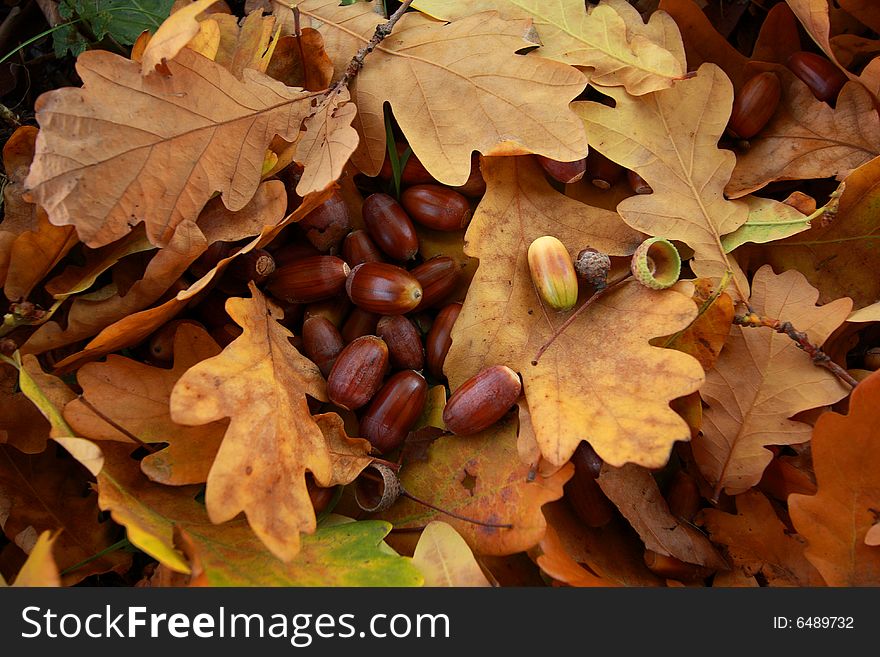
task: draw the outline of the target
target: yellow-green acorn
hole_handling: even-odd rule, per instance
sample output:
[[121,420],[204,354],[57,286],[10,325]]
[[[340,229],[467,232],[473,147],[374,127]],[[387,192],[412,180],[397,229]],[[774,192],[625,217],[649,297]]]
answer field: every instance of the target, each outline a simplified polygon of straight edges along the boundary
[[528,250],[527,258],[532,279],[542,299],[552,308],[558,311],[565,311],[570,309],[576,304],[578,296],[578,281],[573,262],[567,250],[560,240],[551,236],[542,236],[533,241]]

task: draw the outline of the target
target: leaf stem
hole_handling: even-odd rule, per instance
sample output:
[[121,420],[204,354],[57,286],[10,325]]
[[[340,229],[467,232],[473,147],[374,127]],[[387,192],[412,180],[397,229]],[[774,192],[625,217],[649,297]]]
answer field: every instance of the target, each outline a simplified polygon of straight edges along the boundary
[[110,426],[124,435],[134,442],[150,452],[154,453],[158,450],[152,445],[147,443],[131,432],[116,422],[97,408],[82,395],[78,395],[78,400],[89,410]]
[[60,573],[61,576],[66,575],[108,554],[132,545],[127,538],[124,538],[82,561],[67,568]]
[[493,523],[481,521],[475,519],[460,515],[454,512],[443,509],[415,496],[410,493],[401,485],[400,492],[401,496],[404,496],[417,503],[454,518],[477,525],[486,527],[495,528],[512,529],[514,525],[507,523]]

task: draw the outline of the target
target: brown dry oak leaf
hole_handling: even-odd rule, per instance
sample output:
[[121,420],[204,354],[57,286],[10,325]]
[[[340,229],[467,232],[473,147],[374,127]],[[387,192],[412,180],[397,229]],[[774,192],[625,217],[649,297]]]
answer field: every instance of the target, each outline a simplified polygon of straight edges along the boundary
[[305,474],[309,470],[320,485],[326,485],[333,478],[333,463],[326,439],[309,412],[306,395],[326,402],[326,385],[316,365],[300,354],[287,340],[293,335],[276,321],[277,313],[260,291],[251,283],[252,298],[231,298],[226,305],[228,315],[245,331],[220,354],[195,365],[180,378],[172,391],[170,404],[172,421],[180,424],[199,425],[230,417],[231,422],[207,479],[206,506],[212,522],[221,523],[231,519],[243,510],[255,533],[279,559],[288,560],[295,556],[300,547],[300,533],[314,533],[316,525],[315,513],[306,486]]
[[142,460],[143,471],[154,481],[172,486],[205,482],[228,423],[221,421],[195,426],[183,426],[170,420],[169,402],[174,385],[186,371],[197,363],[217,355],[221,350],[206,331],[192,324],[181,324],[174,337],[174,366],[170,369],[154,367],[117,355],[110,355],[105,362],[86,364],[77,371],[77,383],[82,389],[81,397],[64,406],[64,418],[79,436],[98,441],[134,442],[119,427],[132,434],[142,443],[168,443],[167,447],[149,455]]
[[281,36],[276,45],[266,71],[268,75],[290,86],[299,86],[310,91],[318,91],[328,88],[333,78],[334,66],[324,48],[324,42],[320,32],[312,28],[302,28],[299,36],[294,34]]
[[456,529],[476,554],[506,555],[524,551],[538,543],[544,533],[546,524],[540,510],[543,505],[562,496],[563,486],[573,473],[573,466],[567,465],[548,477],[537,476],[531,481],[529,466],[519,459],[516,446],[516,416],[508,416],[504,420],[478,434],[462,437],[450,435],[439,438],[428,447],[427,461],[413,461],[401,468],[400,479],[402,486],[414,496],[444,510],[485,523],[508,525],[513,527],[490,527],[443,514],[403,496],[379,517],[393,523],[396,528],[421,527],[434,520],[442,520]]
[[880,423],[880,373],[874,373],[856,387],[851,396],[849,414],[825,413],[817,420],[812,439],[812,455],[818,487],[817,495],[790,495],[789,506],[792,521],[799,534],[807,540],[806,558],[819,570],[828,586],[880,586],[880,549],[864,542],[868,533],[877,522],[877,515],[880,508],[880,443],[877,439],[877,428]]
[[[646,26],[637,10],[624,1],[604,1],[594,8],[578,0],[436,0],[416,0],[412,6],[441,20],[458,20],[482,11],[495,10],[504,19],[532,19],[540,37],[541,46],[537,53],[543,57],[575,66],[591,68],[591,82],[603,86],[624,86],[630,94],[639,95],[670,87],[685,71],[683,45],[672,20],[667,14],[654,13]],[[670,24],[675,39],[667,39]]]
[[132,226],[145,221],[149,238],[160,247],[171,242],[177,225],[193,221],[216,190],[221,192],[224,205],[232,211],[243,209],[258,189],[265,151],[275,134],[294,142],[311,107],[312,93],[289,87],[249,68],[241,82],[221,66],[185,48],[167,65],[171,74],[142,77],[136,63],[105,51],[89,51],[78,57],[77,70],[84,82],[82,89],[66,88],[44,93],[35,105],[40,128],[33,165],[25,182],[36,202],[45,208],[54,225],[75,225],[81,240],[93,248],[127,235]]
[[642,539],[647,549],[689,563],[702,565],[715,570],[726,570],[729,566],[702,533],[687,523],[680,522],[671,512],[660,491],[658,484],[648,470],[633,463],[618,468],[604,464],[597,482],[605,494],[618,508]]
[[614,108],[591,102],[572,103],[575,110],[584,120],[592,146],[611,159],[636,172],[652,186],[653,193],[624,199],[616,209],[631,227],[649,234],[683,241],[694,250],[696,260],[729,267],[720,237],[735,230],[747,221],[748,209],[744,203],[724,200],[723,191],[736,162],[734,153],[717,148],[717,142],[725,130],[732,106],[733,90],[730,81],[721,69],[712,64],[703,64],[693,78],[679,82],[672,88],[641,97],[634,98],[617,89],[606,90],[617,102]]
[[[848,389],[828,370],[815,366],[789,337],[769,329],[734,326],[715,368],[707,374],[706,382],[700,392],[708,406],[703,413],[702,435],[692,443],[694,455],[704,477],[713,487],[716,499],[723,489],[730,494],[738,494],[756,485],[773,455],[765,446],[803,443],[810,439],[810,425],[789,419],[799,412],[833,403],[846,396]],[[791,270],[776,276],[770,266],[764,266],[754,275],[750,307],[760,316],[791,322],[797,330],[806,332],[812,344],[821,345],[834,330],[845,321],[852,307],[851,300],[844,298],[817,308],[818,293],[799,272]]]
[[620,465],[632,460],[654,468],[666,463],[672,444],[691,435],[686,423],[668,407],[669,400],[694,392],[704,380],[700,363],[685,354],[650,346],[649,339],[684,329],[695,317],[698,309],[688,297],[673,290],[655,291],[631,281],[602,296],[552,343],[536,365],[532,364],[537,351],[571,313],[557,313],[543,306],[530,278],[526,255],[530,243],[541,235],[553,235],[562,241],[573,257],[587,245],[616,256],[630,253],[643,236],[625,226],[617,214],[581,204],[554,191],[545,180],[534,158],[484,158],[482,171],[489,188],[468,228],[466,254],[479,258],[480,263],[452,335],[453,342],[444,366],[453,390],[484,367],[502,363],[521,373],[538,446],[544,458],[557,466],[567,462],[581,440],[587,440],[605,461]]
[[[451,185],[463,185],[469,175],[473,150],[488,155],[538,153],[554,159],[571,161],[582,158],[587,149],[586,134],[567,104],[583,90],[588,79],[574,68],[539,57],[522,57],[516,52],[537,44],[524,38],[529,21],[502,19],[490,11],[445,24],[414,12],[403,15],[391,35],[375,48],[350,88],[358,113],[355,123],[361,141],[353,157],[354,164],[366,175],[377,175],[387,152],[383,104],[388,102],[407,141],[429,172],[440,182]],[[326,50],[340,75],[355,52],[368,43],[382,19],[367,2],[340,7],[337,0],[307,0],[295,3],[304,24],[317,28],[324,38]]]
[[0,444],[5,443],[16,447],[19,451],[29,454],[35,454],[44,451],[49,437],[50,424],[31,400],[18,389],[19,373],[15,366],[0,363]]
[[709,533],[712,541],[718,545],[724,546],[733,566],[747,576],[761,575],[769,586],[822,586],[824,582],[818,572],[805,557],[805,540],[790,531],[777,515],[768,499],[758,490],[750,490],[735,497],[736,514],[725,513],[716,509],[705,509],[697,520]]

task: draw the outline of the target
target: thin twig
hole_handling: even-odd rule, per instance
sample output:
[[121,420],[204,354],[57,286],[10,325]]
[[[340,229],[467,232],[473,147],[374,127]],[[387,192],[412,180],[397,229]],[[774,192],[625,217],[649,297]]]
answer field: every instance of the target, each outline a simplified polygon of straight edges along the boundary
[[88,409],[113,428],[121,433],[137,444],[154,454],[157,450],[156,447],[144,441],[128,430],[120,425],[102,412],[87,400],[83,395],[79,395],[78,400]]
[[588,299],[560,325],[538,351],[531,363],[535,367],[539,360],[546,351],[561,334],[588,308],[601,297],[608,292],[618,288],[623,284],[631,280],[633,276],[629,275],[612,284],[597,289],[592,296]]
[[507,523],[492,523],[481,521],[454,513],[434,505],[413,495],[407,491],[401,486],[400,492],[401,496],[404,496],[417,503],[444,514],[459,520],[486,527],[495,528],[512,529],[514,525]]
[[734,324],[745,327],[756,328],[763,327],[770,328],[778,333],[786,335],[796,343],[798,347],[808,354],[815,365],[826,368],[840,380],[854,389],[859,383],[847,371],[836,363],[817,346],[811,343],[806,333],[798,330],[789,322],[760,316],[756,312],[743,315],[739,315],[734,318]]

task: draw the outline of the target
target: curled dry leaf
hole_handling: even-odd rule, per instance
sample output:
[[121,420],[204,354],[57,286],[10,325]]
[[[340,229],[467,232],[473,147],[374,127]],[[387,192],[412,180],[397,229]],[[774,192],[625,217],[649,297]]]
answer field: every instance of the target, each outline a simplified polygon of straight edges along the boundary
[[[796,413],[836,402],[847,395],[847,388],[829,371],[815,366],[788,336],[769,330],[734,326],[719,359],[700,392],[709,407],[704,409],[702,435],[693,442],[693,452],[702,474],[715,489],[716,498],[723,489],[730,494],[742,493],[757,484],[773,455],[765,446],[803,443],[810,439],[810,425],[789,419]],[[806,332],[813,344],[820,345],[848,316],[852,306],[850,299],[839,299],[820,307],[815,306],[819,294],[798,271],[789,271],[776,276],[769,265],[756,272],[750,306],[760,316],[791,322],[800,331]]]
[[221,66],[185,48],[168,65],[171,75],[141,76],[136,63],[104,51],[89,51],[78,57],[77,70],[84,82],[82,89],[64,88],[41,95],[36,108],[41,127],[32,168],[25,182],[35,201],[45,208],[53,225],[75,225],[81,241],[94,248],[122,237],[141,220],[146,224],[149,239],[159,247],[171,243],[177,226],[194,220],[215,191],[220,191],[226,208],[240,211],[253,197],[259,183],[264,153],[275,134],[294,142],[310,109],[311,93],[289,87],[248,68],[241,82]]
[[807,543],[799,536],[793,534],[779,518],[767,498],[758,490],[750,490],[735,497],[736,514],[728,514],[716,509],[704,509],[697,521],[708,531],[713,542],[724,547],[733,566],[745,576],[759,575],[771,586],[822,586],[824,582],[818,572],[806,558],[804,552]]
[[201,425],[228,417],[231,421],[208,477],[205,502],[212,522],[223,523],[244,511],[252,528],[273,554],[285,561],[293,558],[300,548],[300,533],[314,533],[316,525],[315,513],[306,487],[305,474],[309,470],[320,485],[327,485],[333,477],[333,464],[326,440],[309,412],[306,395],[326,402],[326,385],[317,367],[297,351],[287,340],[293,335],[281,326],[264,296],[251,283],[252,299],[229,299],[225,307],[233,321],[243,328],[243,334],[224,349],[220,355],[203,361],[191,368],[179,379],[172,392],[170,403],[172,421],[187,425]]
[[423,529],[413,556],[413,565],[424,575],[424,587],[487,587],[491,585],[476,560],[467,543],[450,524],[440,521],[432,521]]
[[[588,80],[572,67],[538,57],[521,57],[516,51],[538,44],[525,40],[526,20],[505,20],[492,13],[483,13],[445,24],[416,13],[406,13],[396,25],[393,36],[382,42],[369,56],[369,62],[349,87],[359,115],[355,124],[361,139],[352,161],[366,175],[377,175],[386,155],[386,142],[383,103],[388,103],[410,146],[430,173],[440,182],[454,186],[464,184],[470,172],[472,150],[488,155],[509,155],[535,152],[554,159],[569,161],[581,158],[588,148],[583,128],[567,106],[583,89]],[[340,7],[337,0],[306,0],[296,3],[305,26],[310,23],[320,31],[338,75],[346,68],[353,53],[367,44],[382,19],[367,2]]]
[[880,586],[880,550],[865,543],[866,537],[877,522],[877,511],[880,507],[880,444],[877,439],[877,427],[880,422],[880,373],[874,373],[856,387],[851,396],[849,414],[825,413],[817,420],[812,439],[812,454],[818,488],[817,495],[790,495],[789,506],[792,521],[798,533],[807,540],[806,558],[818,569],[828,586]]
[[[649,346],[648,339],[685,328],[696,315],[696,307],[686,296],[674,291],[653,291],[633,281],[604,295],[557,338],[534,366],[535,354],[568,315],[544,309],[531,281],[526,256],[529,244],[542,234],[559,237],[573,257],[587,245],[613,255],[631,254],[643,237],[625,226],[615,213],[585,206],[554,191],[545,180],[533,158],[485,158],[482,171],[489,187],[467,231],[465,253],[478,258],[480,263],[452,335],[453,341],[444,368],[453,390],[486,366],[504,364],[521,373],[537,442],[545,459],[558,466],[568,461],[581,440],[587,439],[603,459],[621,465],[631,459],[655,467],[665,464],[673,441],[687,439],[690,430],[668,406],[670,400],[697,390],[704,376],[698,363],[686,355]],[[619,385],[622,375],[627,377],[627,386]]]
[[165,62],[174,58],[187,44],[194,37],[199,33],[199,23],[195,18],[218,0],[196,0],[190,4],[178,9],[161,24],[149,41],[141,56],[141,74],[146,76],[151,74],[155,75],[158,69],[160,74],[166,75],[168,70],[162,67]]
[[382,517],[392,522],[396,528],[420,527],[433,520],[442,519],[457,530],[476,554],[506,555],[527,550],[542,538],[546,524],[540,510],[543,505],[562,496],[564,483],[572,476],[573,467],[568,465],[547,478],[539,477],[529,482],[529,467],[520,461],[516,447],[516,418],[509,417],[481,433],[464,437],[446,436],[429,445],[427,461],[411,462],[400,471],[401,485],[415,496],[435,506],[484,523],[511,524],[511,528],[487,527],[442,514],[407,498],[400,498]]
[[648,470],[635,464],[629,464],[617,469],[604,463],[597,482],[608,498],[612,501],[641,537],[647,549],[690,563],[702,565],[714,570],[727,570],[728,565],[703,534],[689,524],[680,522],[670,511],[655,480]]
[[669,16],[654,12],[648,25],[644,24],[639,12],[625,2],[603,2],[588,11],[583,3],[569,0],[522,0],[514,2],[509,0],[415,0],[413,7],[442,20],[458,20],[483,11],[494,10],[504,19],[532,19],[542,45],[537,54],[548,59],[591,69],[591,82],[603,86],[624,86],[630,94],[639,95],[669,87],[686,72],[683,65],[684,53],[680,37],[673,43],[665,43]]
[[737,161],[733,153],[716,146],[725,129],[730,113],[733,95],[731,83],[720,68],[712,64],[703,64],[694,78],[677,83],[675,87],[644,97],[633,98],[615,88],[607,91],[617,103],[614,108],[591,102],[573,103],[574,110],[583,118],[593,146],[611,159],[636,172],[646,180],[654,190],[652,194],[635,196],[622,201],[617,209],[628,225],[647,234],[683,241],[693,249],[697,260],[729,267],[721,241],[722,236],[734,231],[746,222],[749,210],[744,203],[724,200],[723,190]]
[[786,0],[787,4],[796,16],[809,35],[829,58],[833,62],[852,80],[856,80],[857,76],[844,68],[838,61],[830,40],[831,24],[829,13],[829,6],[827,0]]
[[[170,369],[153,367],[116,355],[110,355],[105,362],[86,364],[77,371],[77,382],[82,389],[82,398],[71,401],[64,408],[64,418],[78,435],[92,440],[132,442],[130,438],[108,422],[106,418],[135,436],[143,443],[168,443],[167,447],[145,457],[142,462],[143,471],[153,480],[168,485],[179,485],[205,482],[228,423],[220,421],[198,426],[183,426],[170,420],[169,402],[174,385],[186,371],[197,363],[220,354],[220,348],[204,330],[191,324],[182,324],[174,336],[174,366]],[[91,407],[98,409],[99,416]]]

